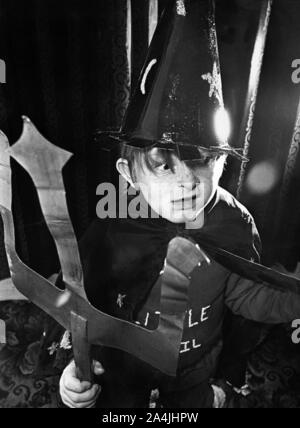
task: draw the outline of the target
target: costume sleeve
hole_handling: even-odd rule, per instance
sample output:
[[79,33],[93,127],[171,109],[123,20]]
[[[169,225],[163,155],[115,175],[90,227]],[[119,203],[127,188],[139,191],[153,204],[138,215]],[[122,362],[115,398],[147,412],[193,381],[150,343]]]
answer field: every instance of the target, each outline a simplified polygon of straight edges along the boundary
[[290,291],[283,291],[273,288],[270,284],[258,283],[244,278],[234,273],[228,279],[226,291],[226,304],[233,313],[254,321],[272,324],[288,323],[300,317],[300,296]]

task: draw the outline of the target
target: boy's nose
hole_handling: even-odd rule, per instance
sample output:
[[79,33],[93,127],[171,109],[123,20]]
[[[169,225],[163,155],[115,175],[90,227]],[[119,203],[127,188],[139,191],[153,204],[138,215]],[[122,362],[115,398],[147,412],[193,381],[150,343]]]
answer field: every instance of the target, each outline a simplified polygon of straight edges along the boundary
[[177,180],[178,184],[182,187],[186,187],[192,190],[196,187],[196,178],[191,169],[186,166],[187,165],[181,164],[180,164],[177,169]]

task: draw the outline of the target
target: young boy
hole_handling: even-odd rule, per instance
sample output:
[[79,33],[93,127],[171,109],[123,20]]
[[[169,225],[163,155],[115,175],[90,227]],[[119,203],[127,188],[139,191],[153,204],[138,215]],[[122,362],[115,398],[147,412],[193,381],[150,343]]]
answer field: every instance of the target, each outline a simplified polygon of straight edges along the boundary
[[[199,268],[194,272],[189,294],[189,304],[180,355],[179,374],[176,380],[169,379],[120,351],[104,350],[95,373],[105,373],[101,382],[103,390],[103,401],[98,404],[104,407],[146,407],[152,388],[161,387],[161,401],[168,407],[212,407],[213,395],[209,380],[214,374],[222,345],[222,326],[225,304],[236,314],[253,320],[268,323],[288,322],[299,317],[300,303],[293,293],[283,293],[245,279],[212,261],[209,267]],[[221,228],[228,227],[233,234],[232,239],[238,245],[237,252],[250,259],[258,259],[259,239],[252,217],[236,199],[218,185],[226,157],[205,157],[188,165],[180,161],[175,154],[167,154],[155,148],[141,154],[137,149],[127,157],[119,158],[117,165],[118,171],[135,187],[135,176],[143,193],[153,195],[148,202],[153,209],[167,214],[168,219],[142,219],[125,221],[124,225],[112,224],[108,233],[110,244],[105,250],[109,255],[113,248],[123,250],[126,254],[114,254],[115,276],[122,275],[124,280],[148,274],[147,269],[155,271],[148,258],[152,255],[153,239],[158,239],[164,253],[170,236],[179,234],[196,238],[197,233],[209,234],[213,228]],[[103,238],[99,232],[102,228],[102,224],[94,224],[83,241],[82,248],[84,259],[90,264],[87,279],[87,289],[90,300],[94,305],[121,317],[138,322],[146,328],[154,329],[158,326],[160,290],[158,281],[145,302],[134,309],[125,306],[129,297],[128,288],[123,307],[109,307],[104,305],[103,297],[114,290],[105,290],[105,281],[98,279],[100,290],[95,294],[97,278],[95,263],[102,279],[106,273],[99,264],[103,256]],[[94,405],[100,387],[94,386],[91,390],[88,384],[81,384],[76,378],[73,362],[65,371],[61,379],[61,395],[65,404],[71,407],[86,407]],[[205,222],[201,230],[187,230],[183,222],[200,200],[205,208]],[[163,194],[147,192],[153,184],[170,189]],[[203,186],[204,194],[193,200],[200,182]],[[111,301],[115,302],[122,291],[118,289]],[[157,262],[159,275],[163,259]],[[142,231],[147,226],[152,229],[151,233]],[[182,191],[187,195],[181,204]],[[141,295],[145,294],[140,279]],[[155,237],[154,231],[165,236]],[[134,265],[130,268],[130,259],[134,259]],[[122,258],[118,265],[118,257]]]
[[223,106],[212,1],[208,0],[172,0],[169,5],[157,29],[137,91],[131,102],[120,138],[123,142],[122,154],[117,162],[118,173],[141,194],[141,210],[150,207],[153,214],[149,219],[144,211],[139,218],[121,218],[95,221],[80,245],[87,294],[92,304],[105,312],[151,329],[157,328],[160,312],[160,279],[168,244],[174,236],[183,236],[207,250],[212,263],[197,267],[193,272],[189,289],[188,304],[176,378],[170,378],[133,357],[118,350],[103,348],[96,349],[94,369],[99,385],[78,381],[73,361],[65,370],[60,380],[60,394],[65,405],[74,408],[85,408],[97,405],[104,408],[123,408],[148,407],[150,394],[153,389],[159,388],[160,401],[165,408],[210,408],[219,406],[220,390],[210,384],[210,379],[214,377],[222,348],[223,326],[226,307],[236,314],[250,320],[271,324],[288,322],[300,316],[300,298],[291,292],[279,290],[241,274],[240,262],[225,260],[229,252],[249,261],[259,262],[260,241],[253,219],[246,209],[230,194],[219,186],[227,155],[240,156],[227,144],[228,122]]

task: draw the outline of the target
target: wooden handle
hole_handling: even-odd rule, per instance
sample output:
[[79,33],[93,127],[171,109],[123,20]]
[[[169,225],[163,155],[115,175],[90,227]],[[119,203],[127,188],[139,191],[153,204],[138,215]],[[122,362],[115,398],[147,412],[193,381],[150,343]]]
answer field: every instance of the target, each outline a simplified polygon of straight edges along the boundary
[[93,383],[92,363],[91,356],[91,347],[88,342],[87,327],[87,320],[73,312],[71,312],[71,328],[73,348],[74,358],[77,370],[77,376],[80,381],[87,381]]

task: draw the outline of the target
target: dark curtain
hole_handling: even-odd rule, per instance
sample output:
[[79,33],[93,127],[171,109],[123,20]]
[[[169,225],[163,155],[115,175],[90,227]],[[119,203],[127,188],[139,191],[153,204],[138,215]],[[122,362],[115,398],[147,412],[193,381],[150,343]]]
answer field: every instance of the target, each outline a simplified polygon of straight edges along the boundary
[[[95,194],[97,181],[107,166],[93,141],[96,129],[118,128],[122,120],[130,93],[130,81],[136,79],[147,48],[148,38],[148,1],[133,0],[128,11],[129,0],[92,0],[88,2],[73,0],[60,1],[54,0],[30,0],[25,2],[6,0],[0,0],[0,57],[5,60],[7,68],[7,83],[0,86],[0,128],[6,133],[12,145],[19,137],[22,129],[21,115],[27,115],[49,141],[72,152],[74,156],[65,169],[64,175],[70,212],[77,236],[81,236],[95,214]],[[54,246],[45,225],[31,181],[21,169],[13,162],[14,181],[13,185],[15,226],[17,230],[18,250],[22,259],[32,267],[44,275],[49,275],[59,268]],[[4,277],[8,275],[1,235],[0,276]],[[132,58],[128,57],[129,50],[130,12],[132,16]],[[132,79],[129,67],[132,62]]]
[[[102,140],[95,136],[96,130],[117,129],[120,125],[132,90],[136,83],[146,54],[149,38],[149,24],[154,17],[149,16],[149,10],[161,13],[167,0],[60,0],[29,0],[25,2],[14,0],[0,0],[0,58],[7,62],[7,83],[0,85],[0,128],[8,135],[11,145],[20,137],[22,126],[21,115],[28,115],[44,136],[53,143],[72,152],[74,156],[65,169],[64,175],[70,212],[78,238],[82,235],[95,214],[97,184],[110,175],[107,152],[101,150]],[[264,261],[269,264],[279,261],[293,268],[299,259],[299,226],[300,198],[298,190],[300,184],[298,148],[299,134],[294,133],[300,90],[291,80],[291,62],[299,56],[300,30],[297,20],[300,10],[300,3],[292,0],[274,0],[254,122],[250,151],[251,162],[247,166],[241,199],[255,215],[265,248]],[[232,114],[233,124],[232,145],[241,146],[239,136],[248,85],[249,73],[262,0],[217,0],[217,24],[226,104]],[[14,211],[18,250],[22,259],[41,274],[48,275],[58,270],[59,266],[53,243],[45,225],[32,183],[24,171],[13,162]],[[247,186],[247,176],[254,166],[265,160],[276,165],[279,177],[275,187],[262,196],[253,193]],[[223,185],[235,194],[241,165],[232,160],[223,179]],[[8,272],[0,229],[0,278],[8,276]]]
[[[293,84],[291,64],[295,58],[299,58],[300,32],[299,20],[300,12],[300,3],[292,0],[285,1],[275,0],[272,12],[256,108],[249,154],[251,159],[246,171],[246,180],[241,195],[242,200],[252,212],[260,229],[263,240],[264,256],[264,262],[269,265],[280,262],[290,270],[294,270],[300,258],[299,244],[300,230],[300,180],[299,167],[300,103],[300,85]],[[247,176],[255,166],[263,161],[273,167],[277,177],[272,189],[261,195],[253,194],[247,185]]]

